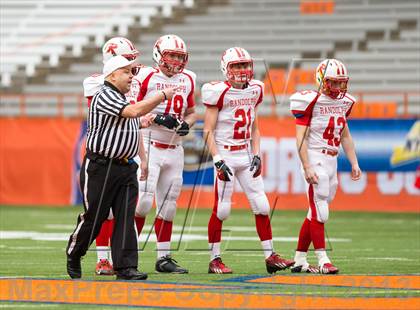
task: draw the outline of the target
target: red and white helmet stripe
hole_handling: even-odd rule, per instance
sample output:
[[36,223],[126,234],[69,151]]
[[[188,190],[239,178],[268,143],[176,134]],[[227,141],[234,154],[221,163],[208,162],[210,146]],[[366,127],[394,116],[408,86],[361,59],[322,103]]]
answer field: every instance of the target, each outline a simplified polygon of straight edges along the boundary
[[[165,66],[171,69],[177,73],[182,71],[188,61],[188,55],[187,48],[185,43],[178,35],[169,34],[160,37],[154,44],[153,53],[153,59],[155,63],[159,66]],[[182,61],[173,61],[169,60],[165,57],[168,53],[176,53],[184,56]]]
[[[233,47],[226,50],[223,54],[221,59],[220,68],[222,72],[226,79],[238,82],[246,82],[253,78],[253,60],[248,52],[244,48],[240,47]],[[233,73],[228,66],[235,63],[249,63],[251,68],[247,70],[241,70],[241,72],[237,72]]]

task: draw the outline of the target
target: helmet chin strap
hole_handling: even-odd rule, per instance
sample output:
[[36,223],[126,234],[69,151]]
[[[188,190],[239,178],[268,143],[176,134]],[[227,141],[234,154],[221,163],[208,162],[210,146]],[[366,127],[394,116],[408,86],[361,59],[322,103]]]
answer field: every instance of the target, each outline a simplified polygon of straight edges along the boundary
[[234,82],[237,83],[242,83],[247,84],[252,78],[252,71],[248,70],[235,70],[229,70],[227,76],[229,80]]
[[174,75],[182,72],[182,70],[175,70],[175,67],[173,66],[168,65],[167,63],[162,60],[161,61],[159,65],[159,66],[161,69],[164,68],[166,72],[167,73],[171,75],[169,76],[173,76]]
[[239,81],[234,78],[228,78],[229,83],[234,87],[237,88],[241,89],[245,89],[247,86],[249,81],[247,78],[245,81],[241,80]]

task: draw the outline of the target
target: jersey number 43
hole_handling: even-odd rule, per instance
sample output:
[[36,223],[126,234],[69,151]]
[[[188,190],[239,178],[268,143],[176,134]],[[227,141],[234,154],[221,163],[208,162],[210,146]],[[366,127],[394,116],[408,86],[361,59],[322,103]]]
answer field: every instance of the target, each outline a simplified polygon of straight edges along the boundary
[[[328,145],[333,146],[339,146],[341,141],[341,134],[345,126],[346,122],[345,118],[343,117],[334,118],[332,115],[329,120],[328,126],[326,128],[323,134],[323,138],[328,141]],[[335,136],[335,126],[340,127],[338,133],[338,137]]]

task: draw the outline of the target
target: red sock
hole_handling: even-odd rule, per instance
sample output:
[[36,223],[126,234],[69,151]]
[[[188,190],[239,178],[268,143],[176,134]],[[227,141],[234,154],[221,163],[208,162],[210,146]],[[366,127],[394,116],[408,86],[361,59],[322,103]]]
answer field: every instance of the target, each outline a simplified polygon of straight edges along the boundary
[[143,228],[145,221],[145,217],[141,218],[143,217],[135,217],[135,225],[136,223],[137,233],[139,237],[140,235],[140,234]]
[[312,217],[310,223],[310,233],[313,244],[315,250],[320,249],[325,249],[324,223],[319,222],[317,219],[317,211],[314,199],[314,191],[312,183],[309,187],[309,189],[308,194]]
[[209,243],[216,243],[221,241],[221,236],[222,224],[223,222],[219,219],[217,217],[215,213],[213,212],[210,218],[208,225],[208,237]]
[[315,250],[320,249],[325,249],[325,244],[324,227],[324,223],[322,223],[316,220],[317,219],[312,219],[310,222],[310,231],[312,240],[314,247]]
[[272,239],[272,233],[270,220],[268,215],[255,215],[256,227],[257,232],[261,241],[270,240]]
[[108,219],[104,221],[102,225],[99,233],[96,239],[96,245],[99,246],[109,246],[110,244],[110,239],[112,235],[114,220],[108,220]]
[[157,242],[166,242],[171,241],[171,237],[172,231],[173,222],[171,221],[166,221],[162,219],[158,218],[157,218],[155,222],[155,231],[157,238]]
[[305,218],[300,230],[298,243],[297,250],[298,251],[303,252],[307,252],[309,248],[311,241],[311,221],[307,218]]

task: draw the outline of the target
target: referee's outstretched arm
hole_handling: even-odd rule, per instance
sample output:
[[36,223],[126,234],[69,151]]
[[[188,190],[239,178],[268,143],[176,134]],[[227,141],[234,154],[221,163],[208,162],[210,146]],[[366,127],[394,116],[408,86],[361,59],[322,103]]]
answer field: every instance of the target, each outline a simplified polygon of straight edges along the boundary
[[171,100],[178,87],[174,88],[168,88],[160,92],[156,95],[150,98],[142,100],[136,103],[137,104],[128,105],[122,110],[121,116],[125,118],[136,118],[144,115],[150,112],[158,105],[163,101],[169,99],[167,100]]

